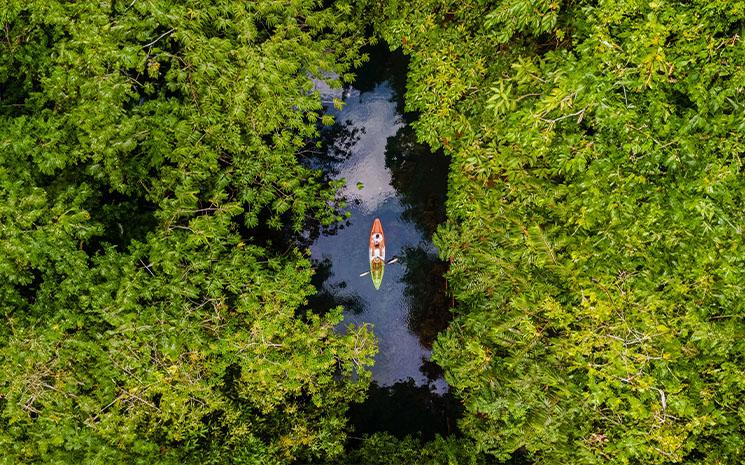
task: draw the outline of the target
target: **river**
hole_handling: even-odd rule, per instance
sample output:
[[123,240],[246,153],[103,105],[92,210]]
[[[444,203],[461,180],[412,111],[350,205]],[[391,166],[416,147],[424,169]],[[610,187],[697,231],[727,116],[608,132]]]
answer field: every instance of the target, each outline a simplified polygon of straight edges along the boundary
[[[403,97],[406,67],[406,57],[379,47],[370,49],[371,59],[358,73],[358,78],[353,85],[342,90],[332,90],[321,84],[317,86],[336,123],[323,131],[321,153],[312,159],[312,165],[323,170],[330,178],[347,180],[341,194],[348,202],[349,220],[317,236],[310,246],[316,273],[314,282],[320,294],[313,300],[316,307],[341,304],[345,309],[343,326],[370,324],[380,346],[372,370],[373,382],[367,403],[352,409],[350,417],[358,432],[388,431],[400,435],[419,432],[424,437],[452,432],[456,407],[440,368],[430,360],[431,347],[436,335],[447,326],[450,316],[450,303],[443,274],[448,267],[438,257],[432,238],[438,224],[444,221],[447,186],[448,160],[442,153],[433,153],[416,141],[411,124],[416,115],[403,113]],[[374,218],[380,218],[385,232],[387,258],[399,257],[398,263],[386,265],[381,287],[376,291],[370,276],[359,277],[368,269],[368,238]],[[334,109],[331,103],[334,98],[344,101],[343,109]]]

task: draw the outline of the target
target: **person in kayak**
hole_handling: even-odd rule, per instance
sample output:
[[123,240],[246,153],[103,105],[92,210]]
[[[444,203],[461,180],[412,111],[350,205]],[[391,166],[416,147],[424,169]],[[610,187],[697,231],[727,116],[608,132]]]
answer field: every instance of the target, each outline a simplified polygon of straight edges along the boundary
[[374,247],[373,252],[373,256],[372,258],[382,259],[381,249],[380,246],[382,239],[382,235],[378,233],[373,234],[373,243]]

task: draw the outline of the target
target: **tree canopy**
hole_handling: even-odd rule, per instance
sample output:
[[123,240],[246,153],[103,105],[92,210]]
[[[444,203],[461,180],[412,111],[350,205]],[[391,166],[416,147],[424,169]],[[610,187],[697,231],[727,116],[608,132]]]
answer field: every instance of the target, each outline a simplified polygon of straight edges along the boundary
[[[478,464],[487,463],[593,464],[739,463],[745,455],[745,88],[745,0],[463,0],[385,0],[125,1],[6,0],[0,7],[0,443],[0,464],[51,463],[225,464],[326,463]],[[431,441],[382,433],[349,437],[348,406],[365,398],[376,341],[368,327],[339,329],[343,308],[323,308],[331,299],[315,296],[308,253],[293,240],[311,221],[331,224],[342,219],[339,185],[298,160],[312,143],[319,143],[318,127],[333,123],[313,85],[321,79],[336,87],[349,83],[376,34],[409,56],[405,102],[418,140],[450,156],[446,222],[435,232],[456,315],[433,343],[433,356],[465,410],[458,434]],[[439,327],[428,323],[432,307],[445,308],[426,286],[406,296],[419,302],[412,325],[427,323],[429,345]],[[392,141],[388,164],[403,165],[414,144],[410,132]],[[407,187],[428,182],[416,167],[393,181]],[[432,195],[410,192],[411,205],[439,201]],[[427,275],[425,256],[406,276]],[[436,220],[411,214],[431,231]]]
[[454,2],[439,0],[411,3],[393,0],[382,6],[376,23],[389,43],[411,55],[407,98],[408,110],[419,111],[418,137],[452,156],[447,225],[439,229],[438,244],[451,265],[448,277],[458,304],[456,318],[436,343],[434,357],[445,369],[447,379],[463,399],[467,413],[460,426],[480,450],[502,459],[522,457],[533,463],[732,463],[744,455],[745,305],[744,174],[745,128],[745,3],[737,1],[526,1]]
[[329,222],[338,216],[335,190],[298,162],[298,151],[315,135],[323,110],[311,78],[334,75],[337,83],[350,80],[349,69],[362,59],[357,13],[345,2],[138,1],[80,2],[46,1],[7,1],[0,9],[0,210],[0,424],[2,463],[265,463],[339,455],[344,442],[346,405],[362,397],[375,344],[366,328],[333,331],[342,318],[340,308],[321,316],[305,312],[307,296],[312,293],[310,264],[303,250],[280,250],[264,239],[277,231],[299,231],[310,216]]

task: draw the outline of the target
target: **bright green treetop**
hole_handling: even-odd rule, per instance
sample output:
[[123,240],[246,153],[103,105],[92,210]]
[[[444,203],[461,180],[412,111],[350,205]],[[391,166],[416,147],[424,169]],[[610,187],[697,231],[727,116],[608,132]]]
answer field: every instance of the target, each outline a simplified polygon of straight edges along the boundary
[[468,412],[460,425],[481,450],[503,458],[515,456],[537,463],[733,463],[745,455],[745,323],[745,167],[745,47],[745,1],[542,1],[538,0],[392,2],[384,6],[377,24],[389,43],[411,54],[407,107],[420,112],[418,137],[452,156],[447,225],[437,235],[443,256],[451,261],[449,276],[458,303],[458,317],[435,345],[434,358],[445,367],[448,381],[459,391]]
[[0,463],[276,463],[298,458],[336,456],[343,446],[346,404],[362,397],[374,342],[364,327],[339,334],[332,330],[342,317],[338,309],[320,317],[302,311],[310,292],[310,264],[301,251],[280,249],[264,240],[281,229],[299,231],[309,217],[333,221],[335,193],[296,160],[298,151],[314,134],[323,109],[310,77],[334,74],[344,81],[363,41],[354,11],[346,2],[290,1],[144,1],[7,1],[0,9],[0,310]]

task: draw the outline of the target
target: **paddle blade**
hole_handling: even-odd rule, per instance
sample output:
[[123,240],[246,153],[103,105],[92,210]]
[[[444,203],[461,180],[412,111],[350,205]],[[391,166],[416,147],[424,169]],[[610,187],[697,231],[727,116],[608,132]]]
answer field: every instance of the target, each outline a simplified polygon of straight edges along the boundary
[[368,271],[363,273],[362,273],[358,276],[362,277],[366,276],[370,274],[370,271]]
[[398,257],[396,257],[392,259],[387,262],[387,264],[391,264],[396,263],[399,261]]

